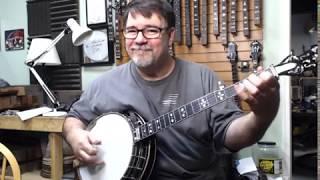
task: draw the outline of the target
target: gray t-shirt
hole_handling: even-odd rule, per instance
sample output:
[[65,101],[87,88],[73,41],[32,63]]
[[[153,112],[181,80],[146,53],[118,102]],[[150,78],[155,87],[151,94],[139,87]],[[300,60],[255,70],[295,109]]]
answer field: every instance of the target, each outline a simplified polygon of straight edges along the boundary
[[[218,81],[219,80],[214,72],[205,66],[186,61],[176,60],[176,66],[173,72],[169,76],[162,80],[156,81],[146,81],[139,75],[133,62],[125,64],[108,71],[94,81],[77,102],[73,104],[68,115],[78,118],[84,122],[88,123],[96,118],[100,115],[107,112],[124,112],[129,109],[132,109],[139,113],[147,121],[153,119],[209,93],[219,89]],[[217,105],[156,134],[157,146],[157,154],[152,180],[185,179],[197,179],[202,180],[211,179],[215,179],[218,172],[217,153],[225,151],[224,145],[224,139],[227,128],[231,121],[243,114],[231,99]],[[153,111],[150,105],[154,107]]]

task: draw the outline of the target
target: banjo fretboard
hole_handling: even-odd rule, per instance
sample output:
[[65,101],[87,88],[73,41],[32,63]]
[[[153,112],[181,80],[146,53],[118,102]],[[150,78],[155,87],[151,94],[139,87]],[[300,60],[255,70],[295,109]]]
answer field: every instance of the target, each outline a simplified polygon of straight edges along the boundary
[[217,104],[235,96],[236,92],[233,85],[228,87],[224,89],[215,91],[197,99],[185,105],[179,107],[163,115],[144,124],[139,127],[140,137],[139,141],[140,140],[144,139],[155,134],[155,133],[159,132],[164,129],[170,127],[175,124],[207,109]]

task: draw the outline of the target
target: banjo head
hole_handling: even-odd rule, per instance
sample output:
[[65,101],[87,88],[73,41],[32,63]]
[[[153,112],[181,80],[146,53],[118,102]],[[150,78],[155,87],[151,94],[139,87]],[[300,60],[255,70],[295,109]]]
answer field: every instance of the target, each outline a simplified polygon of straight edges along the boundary
[[147,179],[151,171],[155,157],[155,140],[154,138],[144,141],[134,142],[133,131],[131,130],[140,125],[145,123],[141,116],[135,113],[135,118],[129,118],[125,115],[118,113],[108,113],[97,118],[88,125],[88,130],[96,137],[101,140],[101,145],[97,145],[98,151],[98,157],[102,159],[104,163],[100,165],[88,166],[82,166],[78,168],[78,175],[81,180],[109,180],[132,179]]
[[98,138],[102,141],[101,145],[97,145],[98,151],[98,155],[105,163],[100,165],[94,166],[83,166],[79,168],[79,174],[82,180],[90,180],[95,179],[112,180],[121,179],[129,165],[131,157],[133,146],[133,137],[130,126],[126,119],[122,116],[118,114],[108,114],[96,119],[94,125],[90,131],[94,136]]

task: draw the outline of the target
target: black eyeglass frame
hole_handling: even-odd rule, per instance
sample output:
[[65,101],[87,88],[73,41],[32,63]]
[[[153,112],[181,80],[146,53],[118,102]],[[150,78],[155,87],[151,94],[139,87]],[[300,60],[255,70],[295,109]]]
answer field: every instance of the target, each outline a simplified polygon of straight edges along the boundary
[[[125,38],[126,39],[136,39],[139,33],[140,32],[141,32],[144,38],[149,39],[155,39],[160,38],[161,34],[163,31],[167,31],[168,29],[168,27],[163,28],[159,27],[151,26],[152,27],[148,27],[141,29],[137,29],[133,28],[129,30],[136,30],[136,34],[135,37],[127,37],[126,33],[127,29],[126,29],[122,31]],[[151,28],[154,28],[159,30],[158,34],[157,35],[157,36],[152,37],[148,37],[144,34],[147,33],[144,31]]]

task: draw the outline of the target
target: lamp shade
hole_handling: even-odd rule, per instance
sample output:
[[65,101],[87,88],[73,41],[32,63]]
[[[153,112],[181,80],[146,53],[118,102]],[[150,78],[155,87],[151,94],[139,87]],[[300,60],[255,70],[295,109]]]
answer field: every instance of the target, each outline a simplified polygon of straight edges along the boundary
[[[52,40],[48,38],[34,38],[31,43],[27,56],[26,63],[33,62],[35,66],[37,64],[56,65],[60,65],[61,63],[58,53],[55,46],[53,46],[47,51],[49,52],[45,52],[50,45],[52,45],[53,40]],[[39,56],[40,54],[40,58]]]
[[75,46],[79,46],[83,44],[90,36],[92,32],[92,30],[86,27],[82,27],[72,18],[71,18],[67,20],[67,25],[68,25],[72,32],[72,41]]

